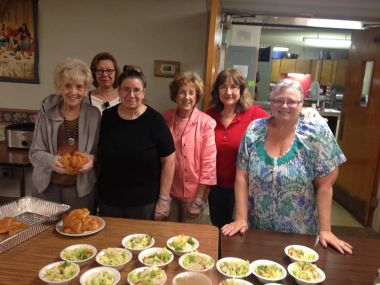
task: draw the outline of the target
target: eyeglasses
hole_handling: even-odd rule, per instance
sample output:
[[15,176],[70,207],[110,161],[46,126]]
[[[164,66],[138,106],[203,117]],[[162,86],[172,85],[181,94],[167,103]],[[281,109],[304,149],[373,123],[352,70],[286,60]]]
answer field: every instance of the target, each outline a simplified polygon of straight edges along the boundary
[[129,94],[133,94],[132,93],[137,96],[141,94],[143,91],[143,89],[137,88],[136,88],[125,87],[121,88],[121,91],[125,92]]
[[95,74],[100,75],[102,75],[104,72],[108,75],[112,75],[115,71],[115,69],[96,69],[95,72]]
[[271,99],[270,102],[275,106],[283,106],[285,104],[289,107],[296,107],[300,102],[301,104],[302,100],[298,100],[286,99]]
[[220,86],[219,85],[219,90],[226,91],[229,89],[233,92],[238,92],[236,91],[240,90],[240,86],[236,85],[229,86],[224,84]]

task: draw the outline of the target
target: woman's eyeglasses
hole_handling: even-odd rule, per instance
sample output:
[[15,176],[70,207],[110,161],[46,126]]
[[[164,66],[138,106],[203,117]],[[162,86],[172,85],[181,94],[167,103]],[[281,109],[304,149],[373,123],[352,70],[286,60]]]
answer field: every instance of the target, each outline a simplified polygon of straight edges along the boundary
[[220,86],[219,85],[219,90],[226,91],[229,89],[233,92],[238,92],[236,91],[240,90],[240,86],[236,85],[229,86],[224,84]]
[[272,104],[275,106],[283,106],[285,104],[290,107],[296,107],[300,102],[301,104],[302,100],[298,100],[286,99],[271,99],[270,102]]
[[95,72],[95,74],[100,75],[102,75],[104,72],[108,75],[112,75],[115,71],[115,69],[96,69]]
[[121,87],[121,91],[125,92],[129,94],[133,94],[132,93],[137,96],[141,94],[143,90],[144,89],[136,88],[123,87],[122,89]]

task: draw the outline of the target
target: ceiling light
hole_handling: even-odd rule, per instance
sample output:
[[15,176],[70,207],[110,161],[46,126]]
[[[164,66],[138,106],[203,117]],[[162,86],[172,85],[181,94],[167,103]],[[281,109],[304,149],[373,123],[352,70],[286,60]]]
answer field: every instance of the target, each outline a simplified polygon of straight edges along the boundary
[[308,19],[307,22],[307,26],[316,27],[330,28],[341,29],[363,29],[363,27],[362,22],[358,21],[339,20],[325,19],[316,19],[312,18],[314,19]]
[[273,47],[273,51],[281,52],[283,51],[287,51],[290,49],[286,47]]
[[319,47],[334,48],[349,49],[351,45],[351,40],[345,39],[324,38],[319,38],[304,37],[303,40],[304,41],[306,45],[310,46]]

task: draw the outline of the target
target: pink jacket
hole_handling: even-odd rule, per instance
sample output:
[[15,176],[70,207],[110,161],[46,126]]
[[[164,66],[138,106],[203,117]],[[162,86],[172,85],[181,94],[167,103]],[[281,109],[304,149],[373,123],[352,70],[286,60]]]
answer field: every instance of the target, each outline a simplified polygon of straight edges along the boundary
[[[176,164],[174,177],[171,192],[172,196],[184,201],[189,201],[193,199],[197,192],[198,184],[211,185],[215,185],[217,181],[216,178],[216,149],[214,129],[216,125],[215,120],[205,113],[201,112],[195,107],[188,124],[184,132],[181,142],[182,149],[176,149]],[[176,115],[176,108],[163,113],[164,118],[168,125],[176,145],[179,143],[174,131]]]

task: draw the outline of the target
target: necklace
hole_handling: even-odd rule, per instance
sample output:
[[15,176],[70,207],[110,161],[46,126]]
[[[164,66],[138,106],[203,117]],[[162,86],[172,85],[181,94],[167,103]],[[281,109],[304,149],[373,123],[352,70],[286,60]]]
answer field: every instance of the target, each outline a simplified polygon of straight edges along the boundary
[[76,141],[78,138],[79,118],[78,118],[74,120],[75,127],[71,134],[71,131],[68,122],[64,117],[64,125],[66,133],[67,139],[67,143],[71,146],[75,145]]

